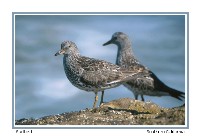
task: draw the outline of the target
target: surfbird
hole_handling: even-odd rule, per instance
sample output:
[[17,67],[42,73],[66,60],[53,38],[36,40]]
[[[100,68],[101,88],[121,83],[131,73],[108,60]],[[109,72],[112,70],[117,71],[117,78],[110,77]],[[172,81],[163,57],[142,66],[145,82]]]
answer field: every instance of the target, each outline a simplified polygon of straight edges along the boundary
[[63,64],[65,73],[70,82],[76,87],[83,90],[88,91],[93,91],[95,94],[95,100],[93,106],[94,109],[98,100],[98,97],[97,92],[102,91],[101,104],[103,101],[104,90],[118,86],[125,82],[132,79],[134,75],[138,76],[140,72],[141,71],[128,70],[119,66],[105,61],[87,57],[81,55],[75,43],[71,41],[63,41],[61,45],[61,50],[58,51],[55,55],[55,56],[63,54],[64,55],[63,60]]
[[133,92],[135,96],[135,99],[138,99],[138,95],[141,95],[142,101],[144,101],[144,99],[143,95],[156,96],[171,96],[177,99],[182,100],[181,98],[184,98],[185,93],[172,88],[163,83],[152,71],[140,63],[135,57],[133,53],[131,42],[126,34],[122,32],[118,32],[114,33],[109,41],[103,44],[103,46],[110,45],[108,44],[113,44],[117,45],[118,49],[117,53],[116,64],[124,68],[127,68],[135,70],[136,69],[140,70],[144,74],[140,74],[141,77],[136,77],[132,80],[125,83],[123,85]]

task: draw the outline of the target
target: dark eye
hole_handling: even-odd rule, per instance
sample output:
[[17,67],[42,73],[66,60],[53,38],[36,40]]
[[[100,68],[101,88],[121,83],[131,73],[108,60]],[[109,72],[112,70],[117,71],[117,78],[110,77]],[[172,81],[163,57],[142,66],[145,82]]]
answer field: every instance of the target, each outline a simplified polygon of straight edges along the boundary
[[113,41],[117,40],[117,37],[116,36],[112,38]]

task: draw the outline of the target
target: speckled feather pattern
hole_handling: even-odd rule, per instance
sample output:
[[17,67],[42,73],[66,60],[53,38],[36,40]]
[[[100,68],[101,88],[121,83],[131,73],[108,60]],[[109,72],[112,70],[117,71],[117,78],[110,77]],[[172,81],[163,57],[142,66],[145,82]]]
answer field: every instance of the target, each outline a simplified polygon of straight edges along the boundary
[[183,97],[184,93],[171,88],[166,85],[161,81],[159,80],[155,74],[146,67],[139,63],[139,62],[135,57],[133,53],[131,42],[129,39],[129,37],[125,34],[121,32],[116,32],[109,41],[104,44],[104,46],[110,44],[116,44],[118,48],[117,56],[116,60],[116,64],[124,68],[131,70],[139,70],[142,72],[136,76],[130,81],[126,83],[124,83],[125,88],[126,87],[134,93],[136,100],[138,97],[138,95],[141,95],[142,100],[144,100],[143,95],[156,96],[162,96],[169,95],[180,100],[182,99],[179,97]]
[[[136,75],[141,72],[140,71],[140,70],[129,69],[123,68],[117,65],[108,62],[103,60],[100,60],[83,56],[81,56],[77,47],[76,44],[70,41],[64,41],[61,45],[61,50],[56,53],[55,56],[62,54],[64,55],[63,60],[63,64],[65,73],[70,82],[75,86],[80,89],[87,91],[92,91],[96,93],[99,91],[103,91],[106,89],[115,87],[121,85],[121,84],[130,80]],[[98,99],[95,99],[94,107],[96,104],[96,100]]]
[[77,47],[75,43],[71,41],[63,41],[61,45],[61,50],[58,51],[55,55],[55,56],[63,54],[64,55],[63,60],[63,64],[65,73],[70,82],[76,87],[83,90],[88,91],[93,91],[95,94],[95,98],[93,106],[95,109],[98,99],[97,91],[101,91],[102,93],[101,100],[100,104],[103,103],[104,91],[105,89],[112,88],[118,86],[124,82],[128,81],[131,77],[137,73],[135,70],[135,72],[131,71],[127,71],[127,70],[118,66],[102,60],[99,60],[92,58],[81,56]]
[[[63,62],[64,68],[66,75],[72,84],[77,87],[84,90],[89,91],[99,91],[117,86],[123,82],[129,76],[133,74],[135,74],[134,73],[133,69],[132,72],[128,71],[125,69],[111,63],[101,60],[99,60],[82,56],[72,55],[73,56],[68,55],[64,55]],[[112,81],[112,84],[108,84],[111,83]]]

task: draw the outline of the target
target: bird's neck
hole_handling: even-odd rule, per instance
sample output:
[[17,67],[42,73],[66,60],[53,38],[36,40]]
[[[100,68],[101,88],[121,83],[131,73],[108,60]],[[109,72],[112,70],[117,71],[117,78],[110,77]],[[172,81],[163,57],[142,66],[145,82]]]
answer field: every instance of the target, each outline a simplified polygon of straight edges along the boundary
[[131,43],[130,41],[126,41],[126,43],[118,44],[118,50],[117,55],[116,64],[124,67],[128,67],[128,65],[130,65],[137,62],[137,61],[134,56]]
[[69,69],[73,69],[74,66],[77,65],[79,58],[81,57],[79,52],[74,53],[73,51],[73,53],[69,53],[64,55],[63,60],[64,67],[68,68]]

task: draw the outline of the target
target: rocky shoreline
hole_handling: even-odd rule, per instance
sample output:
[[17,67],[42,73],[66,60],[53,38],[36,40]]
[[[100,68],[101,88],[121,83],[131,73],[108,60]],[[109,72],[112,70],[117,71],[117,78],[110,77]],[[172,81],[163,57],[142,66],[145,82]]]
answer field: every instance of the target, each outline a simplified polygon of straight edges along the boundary
[[99,107],[94,109],[87,109],[74,112],[68,112],[60,114],[48,116],[45,116],[41,118],[37,119],[27,119],[25,118],[18,120],[15,121],[15,125],[184,125],[185,123],[185,105],[173,108],[163,108],[151,102],[145,102],[128,98],[121,98],[121,99],[110,101],[112,102],[105,103]]

